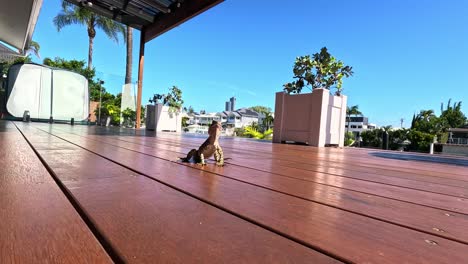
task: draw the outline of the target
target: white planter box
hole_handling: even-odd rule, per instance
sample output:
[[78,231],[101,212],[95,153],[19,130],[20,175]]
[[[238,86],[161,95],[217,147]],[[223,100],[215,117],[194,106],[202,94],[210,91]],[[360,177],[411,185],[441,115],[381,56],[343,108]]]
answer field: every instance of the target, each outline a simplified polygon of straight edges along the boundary
[[158,132],[164,131],[171,132],[175,132],[179,133],[182,131],[182,127],[181,114],[171,113],[169,111],[169,107],[159,103],[155,105],[146,105],[146,130],[154,130]]
[[314,89],[312,93],[292,95],[281,92],[276,93],[275,112],[273,142],[278,143],[283,143],[287,141],[292,141],[318,147],[322,147],[332,145],[343,147],[344,143],[346,112],[347,96],[336,96],[331,95],[328,89]]

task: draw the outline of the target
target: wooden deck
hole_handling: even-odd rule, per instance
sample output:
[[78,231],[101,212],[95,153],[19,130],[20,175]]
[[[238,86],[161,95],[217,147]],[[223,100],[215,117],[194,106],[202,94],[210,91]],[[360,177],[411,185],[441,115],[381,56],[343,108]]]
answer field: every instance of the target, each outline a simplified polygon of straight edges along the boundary
[[306,146],[274,144],[243,139],[221,138],[221,144],[227,159],[225,168],[216,167],[211,159],[206,167],[179,162],[178,158],[205,141],[203,137],[184,137],[163,133],[156,136],[137,134],[133,131],[107,128],[0,121],[0,239],[0,263],[52,262],[97,263],[314,263],[468,263],[468,159],[448,157],[435,158],[427,155],[356,149],[315,148]]

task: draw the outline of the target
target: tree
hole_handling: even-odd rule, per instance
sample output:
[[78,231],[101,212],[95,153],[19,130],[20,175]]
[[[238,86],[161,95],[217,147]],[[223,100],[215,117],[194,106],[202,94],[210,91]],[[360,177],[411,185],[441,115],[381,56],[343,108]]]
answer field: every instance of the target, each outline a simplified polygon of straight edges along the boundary
[[188,115],[189,113],[190,115],[195,113],[194,108],[191,106],[189,106],[187,111]]
[[351,107],[347,107],[346,111],[348,124],[347,128],[347,132],[349,132],[350,124],[350,120],[351,115],[356,115],[354,116],[362,115],[362,111],[361,113],[359,109],[357,104]]
[[33,40],[31,40],[28,47],[25,48],[25,53],[28,57],[30,54],[34,54],[37,58],[40,58],[40,52],[39,54],[40,48],[40,44],[37,42]]
[[184,127],[184,128],[188,126],[189,124],[188,122],[190,118],[185,116],[183,117],[182,118],[182,127]]
[[411,129],[422,132],[427,133],[433,134],[437,134],[442,131],[442,127],[437,116],[435,115],[433,110],[421,110],[419,114],[413,116],[412,124]]
[[269,112],[267,113],[266,113],[264,118],[263,120],[263,124],[262,124],[266,130],[269,130],[274,121],[274,119],[271,113]]
[[99,101],[100,95],[102,92],[102,101],[105,101],[109,99],[112,99],[113,95],[107,92],[105,88],[101,85],[100,79],[95,80],[95,69],[90,69],[85,66],[86,62],[82,60],[66,60],[62,58],[56,57],[55,59],[45,58],[44,57],[43,64],[52,67],[64,69],[72,71],[84,76],[84,77],[88,79],[88,84],[90,91],[90,101]]
[[125,84],[128,84],[132,82],[132,63],[133,43],[133,30],[130,26],[126,26],[126,67]]
[[264,113],[262,114],[270,113],[272,112],[270,107],[260,106],[252,106],[254,107],[250,107],[249,109],[254,111],[258,113]]
[[169,106],[169,112],[175,113],[179,113],[181,110],[184,102],[182,99],[182,92],[177,86],[173,86],[173,87],[169,89],[169,93],[162,96],[163,105],[165,105]]
[[0,62],[0,71],[1,75],[6,74],[7,74],[9,69],[13,64],[20,63],[28,63],[32,61],[30,56],[26,56],[24,57],[19,57],[14,60],[10,62]]
[[62,10],[58,15],[54,17],[53,21],[58,31],[59,31],[66,26],[78,24],[86,26],[89,40],[88,53],[88,69],[92,69],[93,42],[96,35],[96,28],[100,29],[111,39],[118,43],[119,39],[119,35],[125,36],[125,27],[109,18],[101,16],[83,7],[74,5],[64,0],[62,2]]
[[295,81],[283,85],[285,93],[300,93],[304,87],[310,86],[311,90],[319,88],[324,88],[329,90],[334,87],[336,90],[335,94],[340,95],[342,91],[342,85],[343,77],[348,77],[353,75],[352,67],[348,66],[345,66],[343,62],[338,60],[329,53],[326,47],[322,47],[320,53],[316,53],[311,56],[309,55],[298,57],[297,56],[293,70]]
[[441,103],[441,110],[440,121],[442,125],[445,132],[448,128],[456,128],[463,127],[465,124],[467,120],[466,116],[464,114],[461,110],[461,102],[454,102],[453,107],[451,104],[451,99],[447,102],[447,106],[445,110],[443,107],[443,103]]
[[127,108],[121,112],[122,117],[123,119],[122,126],[130,128],[133,128],[136,120],[136,111],[133,110],[129,108]]

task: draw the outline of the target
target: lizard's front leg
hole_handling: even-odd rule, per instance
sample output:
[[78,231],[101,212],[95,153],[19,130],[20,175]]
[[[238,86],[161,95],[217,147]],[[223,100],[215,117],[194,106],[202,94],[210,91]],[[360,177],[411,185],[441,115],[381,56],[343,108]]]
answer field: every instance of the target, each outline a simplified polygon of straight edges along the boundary
[[215,153],[215,158],[217,166],[224,166],[224,157],[222,149],[219,145],[218,147],[217,145]]
[[206,165],[204,157],[204,154],[202,153],[200,153],[200,162],[198,164],[202,166],[205,166]]

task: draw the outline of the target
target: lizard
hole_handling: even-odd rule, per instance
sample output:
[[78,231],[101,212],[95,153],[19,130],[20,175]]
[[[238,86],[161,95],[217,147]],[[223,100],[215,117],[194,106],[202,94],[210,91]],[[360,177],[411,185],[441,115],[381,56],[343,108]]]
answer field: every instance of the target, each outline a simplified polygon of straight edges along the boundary
[[221,133],[221,125],[218,121],[213,121],[208,130],[208,134],[209,136],[206,140],[198,149],[194,149],[190,150],[185,158],[180,158],[182,162],[189,162],[193,158],[196,163],[202,166],[206,166],[205,159],[206,159],[214,155],[217,166],[224,166],[224,157],[222,149],[219,143],[219,137]]

